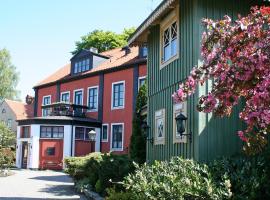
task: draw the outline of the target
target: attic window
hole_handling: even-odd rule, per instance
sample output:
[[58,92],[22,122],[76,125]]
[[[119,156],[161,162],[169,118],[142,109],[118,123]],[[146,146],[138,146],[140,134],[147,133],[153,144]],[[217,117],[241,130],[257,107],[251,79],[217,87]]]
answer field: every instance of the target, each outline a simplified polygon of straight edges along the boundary
[[6,113],[6,110],[4,109],[3,108],[2,113]]
[[178,20],[179,13],[178,8],[169,13],[161,22],[160,27],[161,25],[160,32],[160,36],[161,34],[160,41],[160,52],[161,64],[160,68],[162,68],[166,66],[170,63],[177,59],[178,59],[179,53],[179,18]]
[[75,62],[74,67],[74,74],[84,72],[89,70],[90,68],[90,59],[88,58],[89,59],[85,59]]

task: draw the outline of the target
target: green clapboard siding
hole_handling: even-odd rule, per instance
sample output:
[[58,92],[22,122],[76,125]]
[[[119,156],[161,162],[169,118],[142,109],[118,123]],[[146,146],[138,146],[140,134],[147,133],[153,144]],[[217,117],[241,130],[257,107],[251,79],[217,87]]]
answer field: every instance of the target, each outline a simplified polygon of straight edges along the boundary
[[200,40],[202,32],[201,19],[208,18],[221,19],[226,13],[236,19],[238,13],[246,14],[254,3],[259,1],[247,0],[179,0],[179,31],[180,35],[179,46],[180,47],[179,58],[160,70],[160,29],[159,25],[155,25],[150,28],[150,32],[148,36],[148,123],[151,127],[149,131],[150,137],[154,137],[154,129],[155,111],[165,108],[166,117],[165,118],[165,145],[154,145],[149,142],[147,144],[147,159],[149,163],[155,160],[166,160],[173,156],[181,156],[185,158],[192,158],[201,161],[209,161],[217,157],[235,154],[241,152],[241,142],[236,134],[237,130],[241,130],[243,127],[238,118],[240,109],[238,106],[229,118],[217,118],[209,114],[199,113],[196,109],[196,104],[199,96],[207,93],[210,89],[210,83],[203,87],[200,87],[196,94],[189,98],[188,103],[188,131],[193,133],[192,143],[180,144],[173,144],[173,102],[171,97],[173,92],[178,88],[178,84],[188,76],[193,66],[198,65],[200,56]]

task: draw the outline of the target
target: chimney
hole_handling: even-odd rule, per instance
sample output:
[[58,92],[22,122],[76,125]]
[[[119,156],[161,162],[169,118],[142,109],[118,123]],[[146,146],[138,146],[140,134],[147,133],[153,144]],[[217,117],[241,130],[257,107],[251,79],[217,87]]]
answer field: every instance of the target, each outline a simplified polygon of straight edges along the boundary
[[129,46],[126,46],[121,49],[125,51],[125,56],[129,54],[130,52],[131,54],[131,50]]
[[26,98],[26,104],[29,105],[34,103],[34,97],[33,97],[29,95],[27,95]]
[[91,52],[98,54],[98,49],[94,47],[90,47],[89,51],[90,49],[90,53]]

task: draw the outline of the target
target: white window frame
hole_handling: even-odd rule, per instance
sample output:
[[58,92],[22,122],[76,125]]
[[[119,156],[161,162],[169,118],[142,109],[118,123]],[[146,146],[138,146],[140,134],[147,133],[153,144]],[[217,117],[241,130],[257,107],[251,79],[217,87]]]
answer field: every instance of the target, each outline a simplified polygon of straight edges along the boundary
[[64,91],[66,92],[61,92],[60,97],[60,101],[63,102],[62,97],[64,94],[68,94],[69,96],[69,102],[67,103],[70,103],[71,97],[70,99],[71,95],[70,97],[70,91]]
[[[111,137],[110,142],[110,150],[113,151],[123,151],[124,147],[124,123],[112,123],[111,126],[111,132],[110,139]],[[122,125],[122,148],[112,148],[113,136],[113,126],[115,125]]]
[[[105,123],[107,124],[102,124],[101,133],[101,141],[104,142],[108,142],[109,138],[109,124]],[[105,141],[103,138],[103,126],[106,126],[107,128],[107,138]]]
[[89,106],[89,100],[90,102],[89,97],[90,89],[97,89],[97,108],[95,109],[88,109],[87,112],[97,112],[98,111],[99,103],[99,86],[90,86],[92,87],[88,87],[87,90],[87,106]]
[[146,81],[146,76],[142,76],[138,78],[138,92],[141,86],[140,85],[140,80],[145,79]]
[[82,105],[84,105],[84,90],[82,87],[81,89],[77,89],[73,91],[73,104],[75,104],[75,93],[81,91],[82,91]]
[[[154,144],[157,145],[165,145],[166,131],[166,114],[165,109],[162,109],[155,111],[155,116],[154,116],[155,121],[154,125],[155,123],[154,134]],[[161,119],[163,120],[163,137],[158,137],[157,120],[158,120]]]
[[[42,106],[44,106],[44,99],[49,97],[50,99],[50,103],[46,105],[50,105],[52,103],[51,100],[51,96],[53,95],[45,95],[47,96],[43,96],[42,101]],[[42,109],[42,115],[44,118],[44,112],[43,114],[44,109]]]
[[[112,83],[111,94],[111,110],[124,109],[125,107],[125,96],[126,92],[125,87],[125,81],[117,81],[119,82],[114,82]],[[113,103],[114,105],[114,85],[119,84],[120,84],[123,83],[123,87],[124,91],[122,92],[124,92],[123,97],[124,95],[123,102],[123,106],[115,107],[114,107]]]
[[[164,68],[166,66],[172,62],[179,58],[180,47],[179,43],[180,39],[180,35],[179,18],[179,10],[180,9],[176,8],[161,22],[160,27],[160,69]],[[173,25],[176,21],[177,27],[177,51],[176,55],[173,56],[168,59],[169,60],[164,61],[164,40],[163,38],[165,30],[166,30]],[[170,39],[171,37],[171,28],[170,30]],[[171,43],[171,40],[170,41]]]
[[[81,126],[74,126],[74,140],[77,141],[85,141],[89,142],[90,140],[91,139],[86,139],[86,134],[88,133],[85,132],[87,128],[92,129],[94,129],[96,131],[97,128],[95,127]],[[76,139],[76,128],[84,128],[84,139]]]

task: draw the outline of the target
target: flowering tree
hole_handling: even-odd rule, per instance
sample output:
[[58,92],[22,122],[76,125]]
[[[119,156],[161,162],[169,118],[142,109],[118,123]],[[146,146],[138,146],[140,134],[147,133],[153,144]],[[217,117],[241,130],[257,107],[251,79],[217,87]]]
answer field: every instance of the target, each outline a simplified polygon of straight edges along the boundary
[[179,88],[173,95],[174,102],[182,102],[186,100],[188,96],[194,93],[199,84],[203,85],[208,80],[213,80],[212,90],[206,95],[201,96],[198,103],[198,110],[208,113],[211,112],[219,116],[230,116],[232,110],[240,101],[244,103],[244,107],[239,116],[242,121],[247,125],[245,130],[240,130],[238,134],[241,140],[245,142],[244,149],[249,153],[253,154],[262,151],[267,142],[267,135],[270,130],[270,27],[270,7],[254,7],[248,16],[244,17],[240,16],[234,23],[229,16],[225,16],[224,19],[216,21],[204,18],[202,22],[206,29],[202,37],[201,55],[203,62],[202,66],[193,69],[190,75],[185,82],[180,84]]

